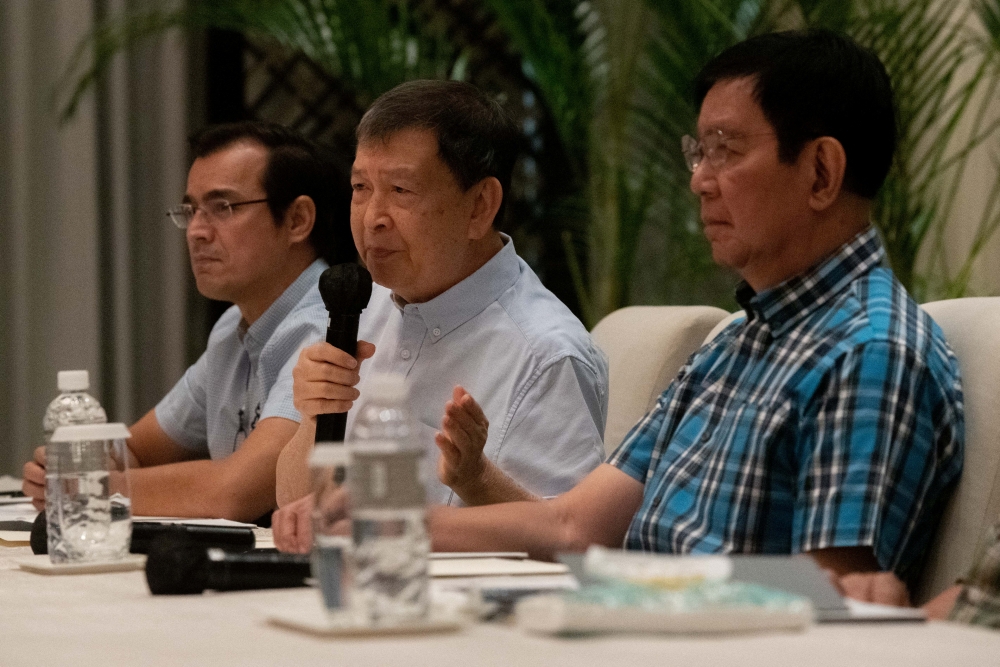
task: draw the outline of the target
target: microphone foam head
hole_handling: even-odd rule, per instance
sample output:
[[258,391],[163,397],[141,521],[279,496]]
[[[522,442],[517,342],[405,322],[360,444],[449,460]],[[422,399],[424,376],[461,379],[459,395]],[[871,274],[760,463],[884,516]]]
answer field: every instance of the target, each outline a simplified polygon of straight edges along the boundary
[[372,278],[369,272],[362,266],[356,263],[344,263],[331,266],[322,273],[319,280],[319,291],[329,312],[347,315],[359,315],[369,302],[372,289]]
[[206,589],[208,576],[207,569],[208,560],[206,548],[183,536],[164,534],[154,539],[150,546],[145,568],[145,573],[148,586],[153,595],[201,594]]

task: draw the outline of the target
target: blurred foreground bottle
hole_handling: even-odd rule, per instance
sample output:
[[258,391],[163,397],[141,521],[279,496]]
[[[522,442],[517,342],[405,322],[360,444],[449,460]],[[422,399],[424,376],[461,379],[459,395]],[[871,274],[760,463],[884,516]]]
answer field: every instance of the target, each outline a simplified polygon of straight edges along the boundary
[[430,544],[426,526],[426,491],[420,474],[425,448],[417,441],[407,404],[407,392],[402,375],[375,375],[367,382],[365,402],[361,405],[347,442],[351,455],[347,478],[350,496],[352,536],[350,607],[357,622],[382,626],[408,623],[426,618],[429,610],[429,586],[428,559]]

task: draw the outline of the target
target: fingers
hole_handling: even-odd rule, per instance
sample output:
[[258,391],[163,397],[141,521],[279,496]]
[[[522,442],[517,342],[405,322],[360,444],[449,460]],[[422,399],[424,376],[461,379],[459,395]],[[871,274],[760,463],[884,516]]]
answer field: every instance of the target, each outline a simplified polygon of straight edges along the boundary
[[280,551],[298,553],[306,553],[310,551],[312,546],[312,534],[311,517],[313,506],[313,496],[309,495],[299,499],[274,512],[272,516],[272,533],[275,545]]
[[864,602],[872,602],[871,591],[871,585],[872,581],[870,575],[863,573],[853,573],[841,577],[839,581],[844,596]]
[[346,352],[324,341],[320,341],[303,349],[300,355],[300,360],[304,355],[308,360],[320,363],[329,364],[350,370],[355,370],[359,365],[357,360],[352,356]]
[[463,453],[474,454],[477,449],[481,450],[485,443],[485,438],[481,438],[474,425],[467,415],[460,412],[454,413],[447,412],[451,402],[446,406],[446,413],[442,419],[442,430],[456,447],[460,449]]
[[280,508],[272,513],[272,537],[276,548],[284,552],[290,551],[288,547],[290,538],[289,531],[287,524],[287,513],[286,508]]
[[354,358],[326,343],[320,343],[303,349],[292,373],[293,379],[293,402],[297,410],[307,417],[314,417],[320,414],[346,412],[351,408],[359,393],[355,386],[361,379],[357,369],[358,363]]
[[34,484],[44,486],[45,482],[45,469],[33,461],[30,461],[23,466],[22,475],[24,481],[33,483]]
[[903,582],[892,572],[861,572],[848,574],[840,578],[839,582],[845,596],[865,602],[896,606],[910,606],[910,599],[908,590]]
[[39,446],[34,450],[33,457],[33,461],[36,463],[44,470],[46,463],[46,450],[45,446]]
[[297,552],[297,539],[296,532],[298,524],[295,518],[294,507],[293,503],[277,510],[272,515],[272,534],[275,545],[280,551],[287,552]]
[[963,588],[961,585],[955,585],[946,590],[928,602],[922,607],[929,619],[938,620],[944,620],[948,619]]
[[296,522],[294,551],[298,553],[308,553],[311,549],[313,540],[312,531],[311,513],[312,503],[298,509],[294,514],[294,518]]
[[[445,404],[445,414],[442,420],[442,428],[451,441],[457,446],[471,454],[481,452],[486,442],[488,434],[488,421],[477,403],[458,386],[452,395],[457,397]],[[463,394],[458,396],[460,390]]]
[[447,434],[440,432],[435,432],[435,443],[441,452],[442,456],[452,464],[457,465],[461,459],[461,452],[452,441]]
[[466,412],[472,417],[475,422],[482,425],[484,429],[488,428],[489,422],[484,412],[478,402],[460,386],[455,389],[460,390],[462,394],[457,401]]
[[31,499],[35,509],[40,510],[44,509],[45,501],[45,470],[32,460],[24,465],[23,470],[22,492]]
[[874,575],[871,588],[871,593],[873,601],[882,604],[907,607],[911,605],[908,589],[892,572],[881,572]]
[[357,341],[356,358],[359,362],[371,358],[374,354],[376,350],[376,346],[373,344],[366,341],[359,340]]

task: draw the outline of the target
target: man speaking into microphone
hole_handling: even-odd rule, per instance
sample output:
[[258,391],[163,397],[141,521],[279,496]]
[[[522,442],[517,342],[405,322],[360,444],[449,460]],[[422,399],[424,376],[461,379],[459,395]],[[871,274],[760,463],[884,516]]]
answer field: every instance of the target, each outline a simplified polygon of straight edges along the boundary
[[[354,261],[355,253],[346,218],[346,196],[339,198],[329,161],[318,147],[288,129],[272,124],[249,122],[211,127],[193,140],[194,161],[189,172],[183,203],[168,213],[173,222],[186,233],[191,265],[199,292],[206,297],[234,303],[213,327],[205,352],[155,408],[130,427],[129,449],[134,456],[131,480],[133,514],[220,518],[251,521],[275,508],[275,467],[279,452],[297,430],[300,417],[292,402],[292,370],[300,347],[324,336],[327,315],[317,287],[320,274],[331,263]],[[24,491],[39,507],[44,504],[44,448],[37,448],[34,459],[24,466]]]
[[399,86],[376,99],[356,129],[358,143],[352,173],[351,225],[356,248],[375,281],[370,303],[361,316],[356,357],[321,342],[302,351],[295,372],[295,404],[305,419],[278,461],[278,504],[293,506],[275,514],[276,536],[284,517],[294,522],[308,502],[309,484],[306,463],[313,444],[316,414],[343,413],[366,394],[366,379],[375,372],[405,375],[419,439],[438,478],[428,486],[428,501],[443,504],[478,504],[560,494],[602,462],[607,398],[607,362],[580,321],[542,283],[515,251],[512,239],[496,228],[503,217],[517,151],[517,129],[498,104],[470,84],[451,81],[413,81]]

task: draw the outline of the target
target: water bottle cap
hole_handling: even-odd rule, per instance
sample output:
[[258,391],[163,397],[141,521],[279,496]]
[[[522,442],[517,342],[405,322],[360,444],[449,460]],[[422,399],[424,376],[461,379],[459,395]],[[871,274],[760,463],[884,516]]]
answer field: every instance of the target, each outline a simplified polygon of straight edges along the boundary
[[59,371],[57,374],[57,384],[58,390],[62,392],[77,391],[86,391],[89,387],[89,374],[87,370],[72,370],[70,371]]
[[407,399],[408,393],[404,376],[400,374],[388,373],[380,373],[372,375],[365,388],[368,399],[373,400],[390,401],[401,402]]
[[107,440],[127,439],[131,434],[123,423],[106,423],[104,424],[92,424],[61,426],[55,429],[51,438],[50,442],[73,442]]

